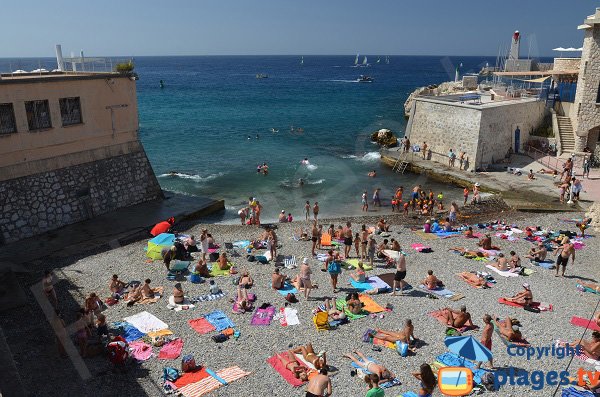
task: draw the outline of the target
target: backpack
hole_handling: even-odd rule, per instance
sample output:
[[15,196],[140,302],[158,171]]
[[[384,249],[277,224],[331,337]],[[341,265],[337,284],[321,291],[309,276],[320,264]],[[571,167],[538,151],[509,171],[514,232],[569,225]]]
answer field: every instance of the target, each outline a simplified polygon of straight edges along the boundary
[[166,367],[164,368],[163,369],[163,380],[165,381],[169,381],[173,382],[177,380],[180,376],[180,374],[178,370],[172,367]]
[[257,260],[256,259],[254,255],[249,255],[248,254],[247,259],[249,262],[253,262]]
[[400,341],[396,341],[395,346],[397,351],[401,356],[402,357],[406,357],[408,353],[408,344],[405,343]]
[[267,258],[265,256],[261,255],[257,256],[256,255],[256,260],[261,263],[263,264],[267,264],[268,262]]
[[314,316],[313,321],[318,331],[319,330],[329,330],[328,313],[326,312],[319,312]]
[[189,354],[182,357],[181,368],[182,372],[189,372],[194,371],[197,367],[196,365],[194,356],[191,354]]
[[211,337],[214,342],[219,343],[225,342],[227,339],[228,341],[228,337],[222,333],[220,333]]

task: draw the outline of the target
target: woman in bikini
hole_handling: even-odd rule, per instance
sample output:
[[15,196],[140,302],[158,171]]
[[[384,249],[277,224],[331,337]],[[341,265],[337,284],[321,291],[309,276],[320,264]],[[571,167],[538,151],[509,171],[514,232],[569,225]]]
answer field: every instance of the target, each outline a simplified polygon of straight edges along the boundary
[[372,361],[368,359],[365,355],[358,351],[352,352],[360,358],[356,358],[353,354],[349,353],[343,356],[350,359],[361,368],[367,371],[372,373],[377,374],[382,381],[395,379],[395,375],[385,367]]
[[299,363],[294,355],[290,350],[276,356],[279,360],[284,366],[287,370],[293,373],[295,378],[300,380],[304,382],[308,380],[308,376],[306,370],[306,368]]
[[310,363],[318,370],[322,368],[326,368],[327,364],[326,363],[326,352],[322,351],[317,354],[315,354],[312,344],[309,343],[305,346],[301,346],[290,351],[293,353],[301,354],[306,361]]
[[420,371],[411,374],[420,381],[420,388],[418,396],[421,397],[431,397],[437,381],[429,364],[424,363],[420,367]]
[[346,304],[349,311],[353,314],[361,314],[363,310],[363,303],[359,300],[359,296],[358,293],[350,293],[346,298]]

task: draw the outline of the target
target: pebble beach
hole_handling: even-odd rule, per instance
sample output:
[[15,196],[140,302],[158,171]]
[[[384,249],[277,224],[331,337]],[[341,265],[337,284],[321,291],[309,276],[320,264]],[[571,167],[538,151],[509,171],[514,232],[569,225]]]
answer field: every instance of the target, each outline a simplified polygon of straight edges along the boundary
[[[336,368],[332,381],[334,396],[361,396],[367,391],[365,383],[350,374],[350,363],[342,354],[358,350],[375,359],[396,373],[403,384],[386,390],[386,395],[397,396],[408,391],[418,392],[419,382],[410,375],[423,363],[432,363],[437,356],[448,350],[444,344],[445,327],[427,314],[447,306],[457,309],[464,304],[478,326],[483,327],[482,317],[486,314],[502,318],[510,316],[520,320],[524,337],[535,347],[551,347],[555,339],[578,340],[585,330],[568,323],[572,316],[590,318],[598,303],[598,295],[578,291],[575,286],[581,279],[594,282],[598,280],[597,253],[600,246],[597,237],[585,239],[585,247],[576,251],[576,264],[567,266],[566,278],[555,277],[555,271],[531,265],[523,258],[524,266],[535,271],[532,275],[506,278],[493,273],[497,283],[490,289],[474,289],[455,275],[464,271],[486,271],[485,262],[470,260],[449,251],[451,247],[460,246],[475,249],[477,240],[460,237],[424,240],[408,226],[422,224],[423,220],[389,215],[387,209],[364,216],[323,220],[322,225],[341,225],[350,221],[355,232],[363,223],[373,227],[379,217],[385,217],[391,226],[390,237],[397,239],[407,254],[407,282],[414,287],[406,296],[374,295],[374,300],[381,306],[391,305],[393,309],[375,317],[367,316],[329,331],[317,331],[312,320],[312,312],[324,298],[344,297],[351,289],[348,270],[339,276],[340,293],[334,294],[327,273],[320,271],[322,264],[310,257],[311,243],[292,239],[292,234],[307,222],[278,223],[279,255],[294,255],[299,264],[305,256],[310,258],[313,283],[319,284],[307,302],[299,293],[299,303],[289,304],[298,311],[300,325],[283,327],[276,320],[266,327],[250,325],[252,313],[233,314],[228,299],[234,297],[236,288],[230,276],[213,278],[226,294],[224,299],[198,303],[192,309],[176,312],[167,308],[168,298],[176,281],[167,280],[165,268],[161,261],[148,262],[145,253],[147,240],[79,258],[59,258],[43,265],[54,269],[59,306],[67,324],[75,320],[74,313],[89,293],[95,292],[103,299],[109,296],[107,285],[112,274],[117,274],[124,281],[151,279],[153,287],[164,286],[166,294],[156,304],[128,306],[120,302],[104,311],[109,323],[145,310],[167,323],[170,330],[184,341],[182,355],[193,354],[197,364],[216,370],[236,365],[252,374],[212,392],[208,396],[287,396],[304,395],[304,387],[292,388],[265,360],[276,353],[311,342],[316,350],[327,351],[328,364]],[[159,360],[156,346],[152,358],[136,365],[125,373],[114,373],[106,357],[84,359],[92,375],[91,379],[81,380],[69,359],[59,358],[51,329],[38,306],[32,304],[20,309],[21,315],[3,315],[5,333],[21,374],[30,374],[22,379],[26,388],[38,396],[112,396],[116,394],[162,396],[161,378],[164,366],[180,367],[182,359]],[[416,337],[425,342],[415,354],[403,358],[394,350],[373,351],[371,344],[363,343],[362,336],[367,329],[399,330],[405,319],[412,319]],[[527,226],[540,226],[544,229],[576,231],[575,225],[561,220],[583,216],[574,213],[529,214],[507,211],[478,216],[478,222],[502,219],[523,229]],[[269,287],[274,264],[249,263],[243,250],[237,250],[243,255],[231,258],[240,270],[248,270],[254,279],[253,293],[257,296],[256,307],[266,302],[278,308],[285,306],[284,297]],[[540,360],[511,357],[498,335],[494,333],[492,350],[496,368],[511,367],[528,371],[563,371],[570,359],[544,357]],[[217,309],[226,313],[240,332],[240,337],[218,344],[211,340],[212,333],[200,335],[188,325],[188,321]],[[264,230],[255,226],[196,224],[181,233],[199,235],[202,228],[207,228],[218,243],[257,239]],[[523,282],[530,283],[535,300],[552,304],[554,311],[535,313],[499,304],[498,298],[511,296],[520,291]],[[449,289],[465,297],[455,302],[443,298],[431,299],[417,287],[431,268]],[[485,394],[504,396],[551,396],[555,387],[545,385],[541,390],[532,390],[531,386],[506,385],[499,391]],[[512,250],[524,258],[532,244],[522,238],[513,242],[494,237],[493,243],[507,253]],[[208,283],[195,284],[182,280],[183,290],[188,297],[208,294]],[[593,366],[575,358],[569,367],[574,377],[578,368],[593,370]],[[22,275],[21,284],[32,285],[40,280],[41,274]],[[368,276],[392,272],[376,260],[374,270],[367,272]],[[414,242],[432,247],[433,253],[420,253],[410,248]],[[299,270],[282,269],[282,273],[294,277]],[[479,339],[481,330],[466,332]],[[377,243],[384,239],[380,236],[375,236]],[[433,395],[442,395],[437,388]]]

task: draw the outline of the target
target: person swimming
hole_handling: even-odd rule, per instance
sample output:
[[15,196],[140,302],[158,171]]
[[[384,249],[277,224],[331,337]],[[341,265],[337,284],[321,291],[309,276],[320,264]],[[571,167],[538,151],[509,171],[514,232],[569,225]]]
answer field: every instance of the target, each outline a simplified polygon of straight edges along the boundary
[[308,159],[306,156],[301,162],[301,164],[306,165],[310,164]]
[[305,182],[304,182],[303,178],[300,178],[299,181],[299,186],[303,186]]

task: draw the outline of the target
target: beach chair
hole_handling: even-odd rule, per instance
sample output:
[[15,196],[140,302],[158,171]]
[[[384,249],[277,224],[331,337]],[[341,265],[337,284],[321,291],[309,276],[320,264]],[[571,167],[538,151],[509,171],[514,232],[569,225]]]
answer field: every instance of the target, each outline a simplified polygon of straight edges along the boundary
[[322,235],[321,240],[321,248],[331,248],[332,246],[332,238],[330,234],[329,234],[326,233]]

